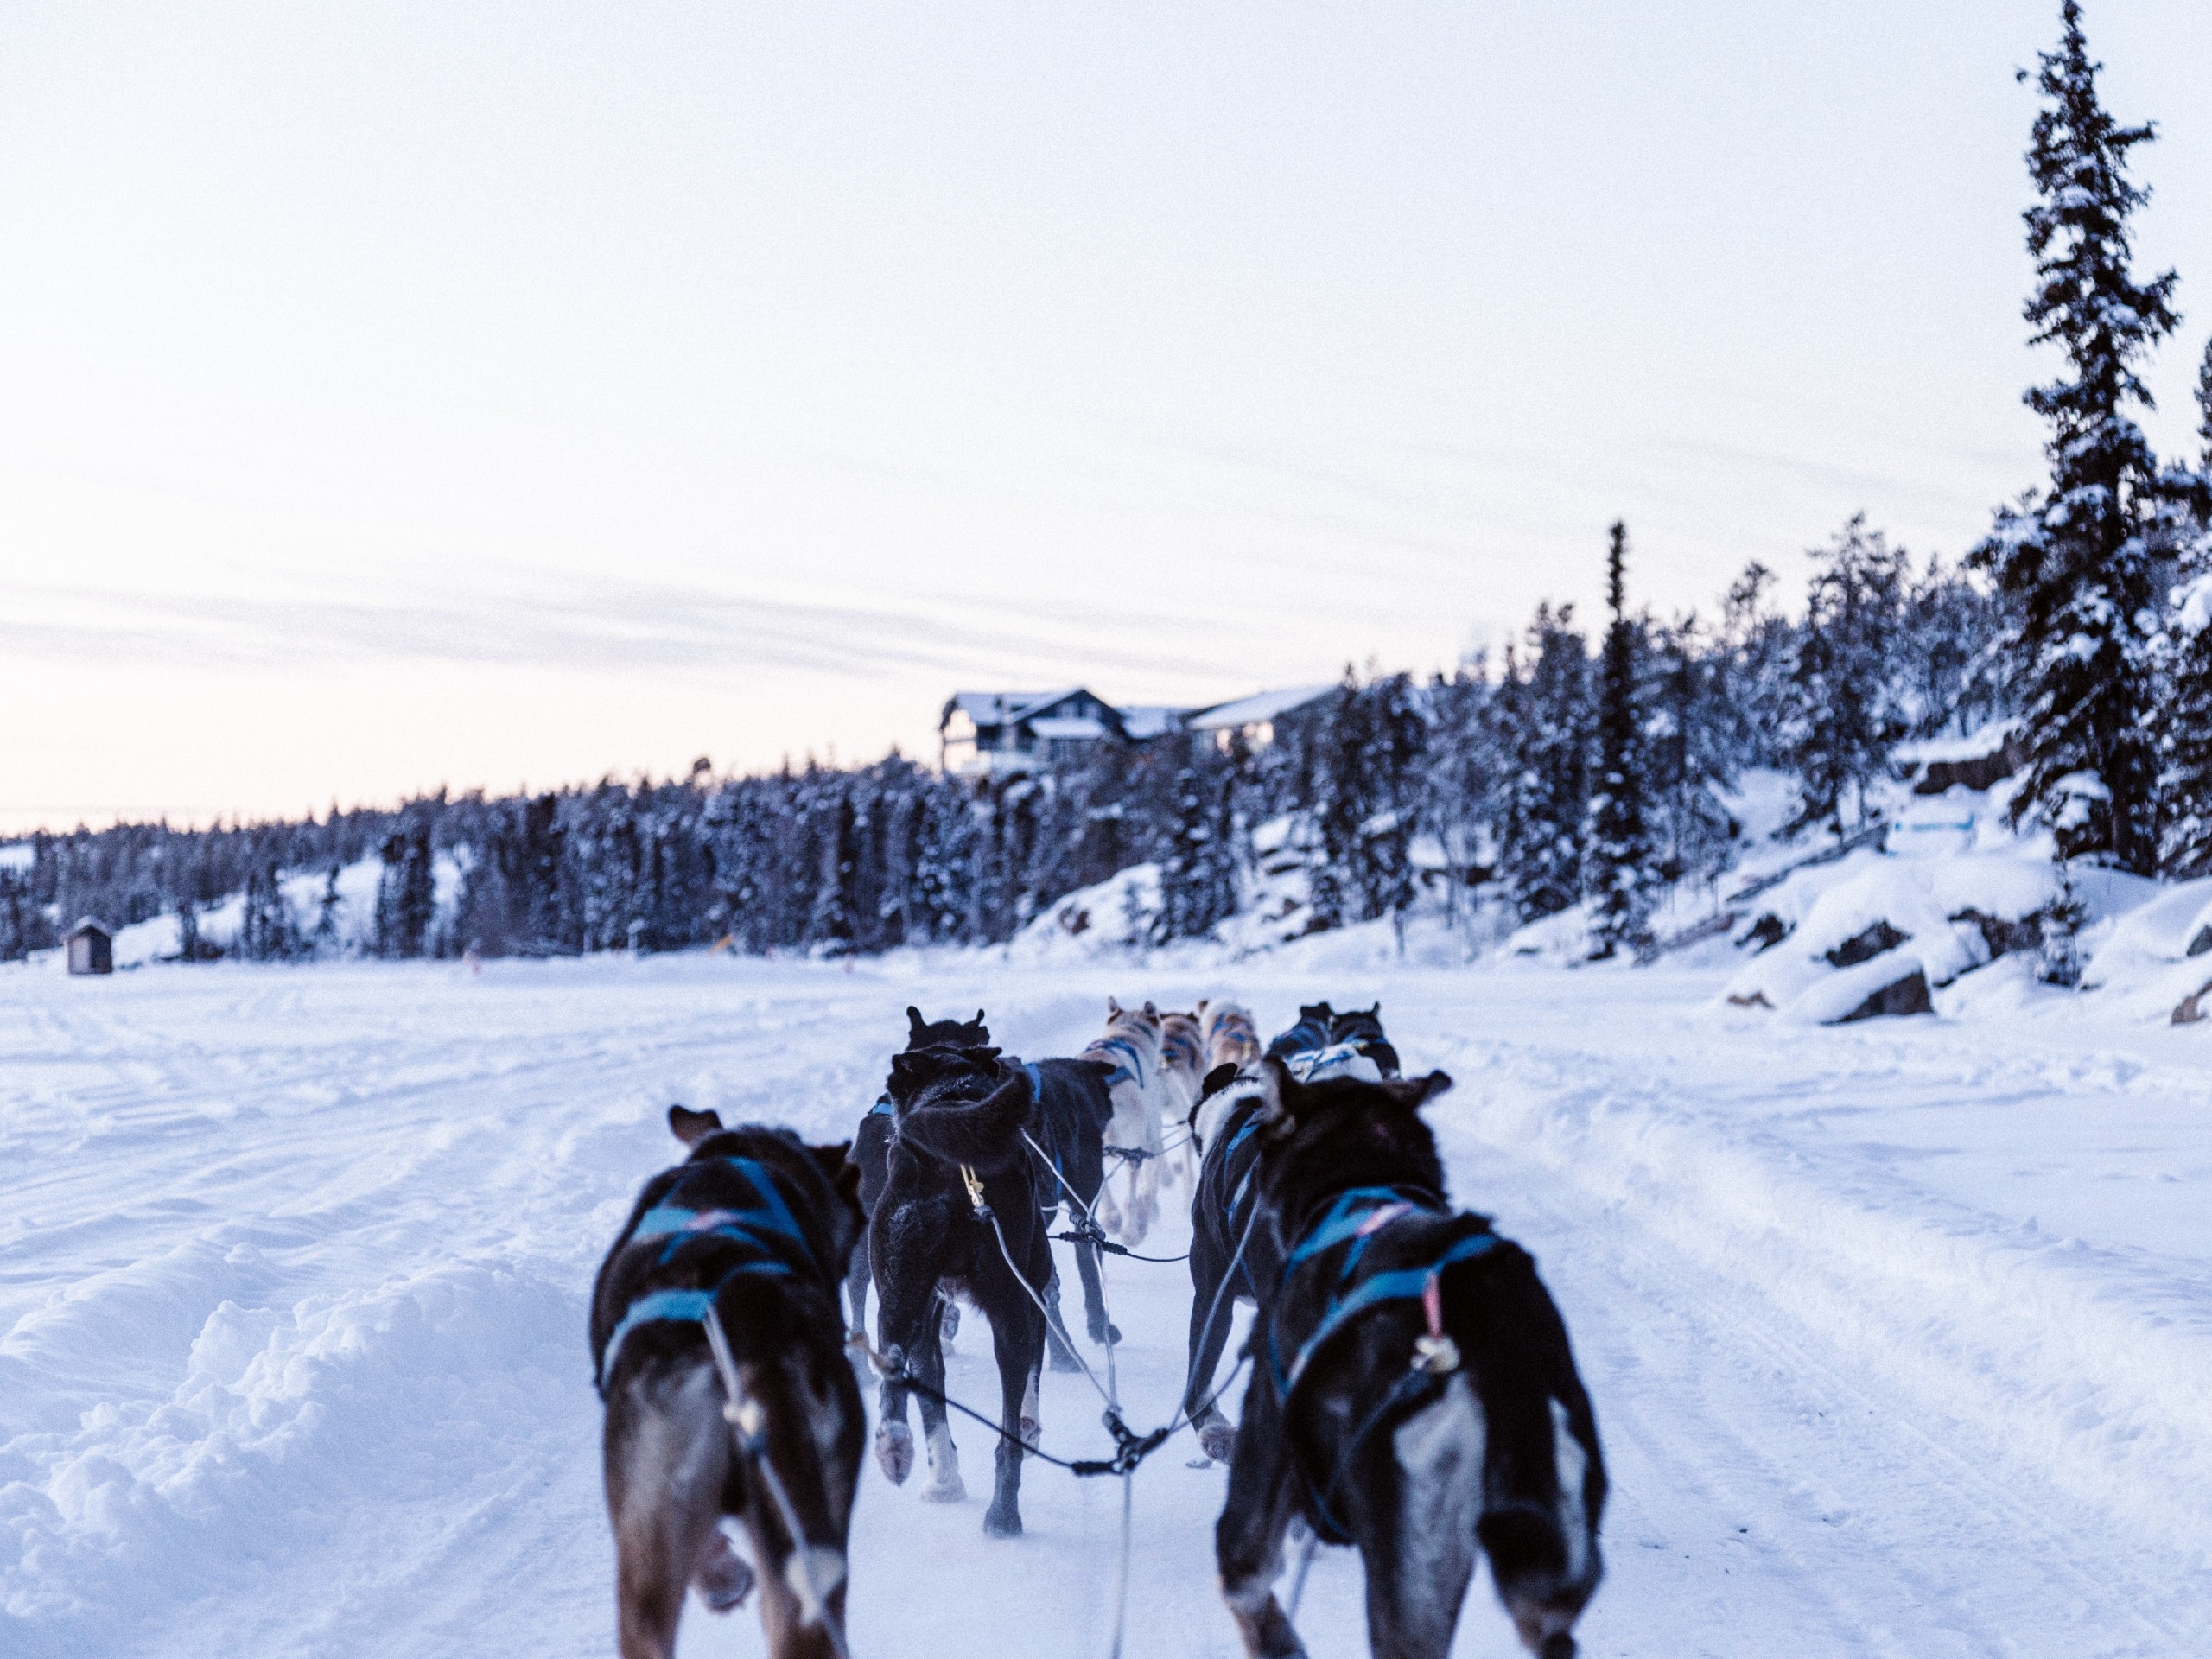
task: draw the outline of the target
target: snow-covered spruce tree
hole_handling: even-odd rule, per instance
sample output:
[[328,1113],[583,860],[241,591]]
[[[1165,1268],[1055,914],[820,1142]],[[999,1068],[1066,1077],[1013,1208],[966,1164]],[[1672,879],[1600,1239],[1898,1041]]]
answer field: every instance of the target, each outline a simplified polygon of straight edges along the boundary
[[817,806],[821,823],[818,839],[822,860],[808,926],[808,942],[831,957],[851,954],[858,929],[856,887],[858,880],[860,820],[849,786],[831,791]]
[[1466,889],[1490,873],[1483,866],[1503,809],[1502,798],[1510,772],[1508,753],[1499,741],[1499,697],[1490,683],[1485,662],[1478,656],[1463,663],[1448,680],[1440,675],[1428,690],[1431,717],[1421,814],[1440,843],[1446,864],[1447,925],[1456,927],[1464,920],[1462,900]]
[[1554,607],[1541,603],[1526,641],[1533,654],[1529,670],[1507,706],[1513,715],[1514,770],[1499,850],[1502,877],[1518,914],[1524,922],[1555,913],[1577,902],[1583,892],[1591,755],[1588,652],[1585,637],[1573,628],[1572,604]]
[[2159,786],[2163,813],[2159,868],[2169,874],[2190,878],[2212,871],[2212,342],[2208,342],[2197,384],[2202,451],[2195,467],[2174,467],[2167,475],[2177,577],[2160,652],[2170,680],[2158,729]]
[[1650,664],[1645,696],[1644,760],[1652,810],[1650,832],[1659,880],[1669,887],[1683,882],[1711,882],[1726,868],[1739,826],[1723,802],[1723,792],[1733,786],[1735,713],[1729,706],[1726,647],[1708,638],[1697,615],[1693,612],[1652,632],[1649,641]]
[[1627,613],[1625,584],[1626,531],[1618,520],[1610,530],[1607,587],[1609,622],[1602,654],[1597,715],[1598,761],[1588,832],[1588,873],[1594,912],[1592,959],[1609,959],[1625,948],[1634,950],[1646,939],[1655,886],[1638,678],[1641,630]]
[[1908,577],[1907,555],[1890,547],[1881,531],[1867,531],[1863,513],[1850,519],[1828,547],[1810,551],[1815,565],[1792,680],[1793,699],[1784,727],[1783,758],[1798,779],[1797,826],[1826,823],[1839,838],[1860,827],[1868,817],[1867,785],[1885,773],[1891,752],[1910,729],[1899,691],[1897,657],[1903,634],[1903,609]]
[[1914,735],[1929,736],[1949,731],[1966,735],[2016,712],[2012,690],[2005,671],[2010,607],[2005,596],[1976,584],[1963,568],[1948,567],[1932,556],[1923,575],[1909,583],[1902,615],[1903,635],[1898,650],[1899,690],[1904,716]]
[[1725,692],[1713,711],[1723,721],[1722,741],[1731,770],[1781,767],[1782,734],[1791,701],[1790,679],[1797,649],[1797,629],[1774,605],[1777,579],[1774,572],[1761,562],[1750,562],[1723,597],[1719,668]]
[[2158,625],[2152,533],[2161,496],[2158,464],[2129,407],[2152,404],[2135,365],[2176,325],[2171,270],[2142,283],[2132,276],[2129,219],[2149,194],[2127,179],[2129,151],[2155,137],[2153,125],[2120,126],[2101,105],[2076,0],[2063,0],[2063,39],[2040,58],[2038,85],[2045,101],[2035,121],[2027,160],[2040,200],[2024,214],[2039,280],[2024,310],[2036,343],[2059,346],[2066,365],[2057,380],[2030,389],[2025,401],[2050,423],[2048,488],[2004,511],[1974,556],[2022,607],[2012,652],[2024,707],[2028,767],[2013,812],[2040,814],[2054,825],[2062,857],[2088,854],[2140,874],[2157,864],[2157,763],[2148,724],[2154,705],[2152,641]]
[[1185,766],[1177,772],[1175,785],[1176,813],[1160,862],[1160,907],[1151,924],[1155,943],[1207,937],[1236,908],[1233,816],[1229,809],[1229,778],[1209,779],[1198,766]]
[[1363,816],[1358,787],[1359,754],[1368,740],[1365,724],[1366,707],[1358,697],[1356,675],[1348,664],[1342,687],[1329,702],[1313,745],[1310,796],[1306,803],[1313,824],[1314,849],[1307,866],[1309,924],[1316,931],[1341,926],[1356,915],[1356,880],[1351,866]]
[[379,850],[383,866],[375,908],[375,932],[378,955],[392,957],[417,957],[427,951],[435,908],[435,882],[429,817],[425,812],[413,811],[385,838]]

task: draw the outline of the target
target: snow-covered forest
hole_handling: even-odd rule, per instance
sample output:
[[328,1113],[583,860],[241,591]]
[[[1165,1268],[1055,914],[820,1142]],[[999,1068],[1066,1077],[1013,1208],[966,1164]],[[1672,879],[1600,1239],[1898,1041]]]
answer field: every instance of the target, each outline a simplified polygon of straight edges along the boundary
[[[1852,846],[1877,833],[1912,744],[1993,733],[2008,763],[1999,804],[2012,826],[2044,832],[2067,867],[2186,878],[2212,862],[2212,350],[2200,381],[2203,449],[2158,456],[2133,416],[2148,399],[2140,369],[2177,325],[2175,272],[2140,277],[2133,268],[2131,152],[2153,135],[2105,112],[2076,9],[2066,7],[2063,40],[2044,60],[2029,165],[2037,196],[2025,219],[2039,276],[2024,315],[2061,365],[2026,398],[2048,423],[2049,476],[1998,512],[1987,539],[1956,560],[1915,556],[1857,516],[1796,563],[1752,563],[1706,608],[1662,616],[1636,604],[1634,540],[1615,526],[1605,616],[1545,603],[1503,652],[1425,679],[1370,666],[1255,752],[1174,733],[1039,775],[969,785],[895,754],[865,766],[789,766],[772,775],[615,781],[502,798],[440,791],[388,809],[187,830],[155,823],[35,836],[0,861],[0,960],[49,947],[80,916],[118,928],[161,921],[162,954],[178,958],[562,955],[722,944],[746,951],[866,954],[911,944],[1006,942],[1065,897],[1135,868],[1157,872],[1134,936],[1152,944],[1206,938],[1267,896],[1263,849],[1293,849],[1304,881],[1294,932],[1404,916],[1426,899],[1472,939],[1574,909],[1587,913],[1591,954],[1649,953],[1721,877],[1773,842]],[[1747,812],[1750,793],[1789,792],[1780,815]]]

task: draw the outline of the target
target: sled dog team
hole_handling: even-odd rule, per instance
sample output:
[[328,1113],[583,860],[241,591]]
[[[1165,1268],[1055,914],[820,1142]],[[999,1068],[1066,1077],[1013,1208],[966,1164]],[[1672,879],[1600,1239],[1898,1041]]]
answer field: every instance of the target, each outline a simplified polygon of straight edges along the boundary
[[[929,1022],[915,1009],[880,1097],[845,1145],[810,1147],[788,1131],[671,1107],[670,1127],[690,1156],[647,1182],[597,1277],[590,1317],[624,1659],[670,1656],[687,1587],[727,1611],[758,1587],[769,1650],[781,1659],[845,1659],[846,1538],[868,1429],[851,1346],[868,1353],[880,1387],[874,1456],[894,1484],[914,1472],[909,1395],[918,1408],[930,1500],[957,1501],[966,1491],[946,1410],[944,1351],[963,1298],[988,1320],[1001,1389],[987,1533],[1019,1535],[1022,1462],[1040,1443],[1040,1371],[1087,1369],[1062,1318],[1051,1236],[1071,1237],[1090,1344],[1119,1341],[1101,1300],[1099,1254],[1141,1243],[1171,1181],[1192,1187],[1190,1363],[1182,1409],[1206,1457],[1229,1463],[1227,1497],[1215,1531],[1218,1582],[1248,1654],[1278,1659],[1306,1651],[1274,1592],[1291,1522],[1362,1554],[1370,1650],[1398,1659],[1442,1659],[1480,1551],[1523,1644],[1540,1659],[1572,1659],[1572,1628],[1601,1575],[1597,1532],[1607,1487],[1594,1420],[1562,1322],[1529,1255],[1479,1215],[1453,1208],[1422,1106],[1452,1086],[1441,1071],[1407,1079],[1378,1015],[1313,1005],[1263,1049],[1249,1013],[1222,1001],[1180,1014],[1109,1002],[1106,1030],[1077,1058],[1021,1061],[993,1046],[984,1016]],[[1255,1307],[1242,1410],[1232,1426],[1213,1383],[1237,1300]],[[732,1551],[720,1522],[744,1525],[754,1565]],[[874,1345],[845,1330],[862,1331],[869,1287],[878,1297]]]

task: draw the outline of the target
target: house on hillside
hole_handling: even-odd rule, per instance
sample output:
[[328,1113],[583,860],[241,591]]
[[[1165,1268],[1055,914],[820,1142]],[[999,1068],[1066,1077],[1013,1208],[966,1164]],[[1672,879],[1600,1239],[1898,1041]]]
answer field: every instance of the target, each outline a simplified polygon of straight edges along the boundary
[[1235,737],[1241,734],[1248,749],[1265,748],[1274,741],[1277,722],[1313,709],[1339,690],[1334,683],[1269,690],[1201,710],[1190,715],[1185,724],[1192,732],[1211,735],[1219,748],[1228,749]]
[[1120,711],[1085,689],[1079,687],[1046,693],[958,692],[948,700],[940,716],[941,767],[950,776],[987,779],[1028,773],[1078,762],[1103,741],[1125,742],[1132,740]]
[[940,715],[941,768],[950,777],[994,779],[1045,772],[1082,762],[1103,742],[1141,744],[1182,733],[1205,734],[1225,750],[1236,733],[1251,749],[1265,747],[1275,739],[1275,722],[1319,705],[1338,688],[1332,684],[1268,691],[1203,709],[1163,705],[1112,705],[1082,686],[1048,693],[957,692],[947,701]]

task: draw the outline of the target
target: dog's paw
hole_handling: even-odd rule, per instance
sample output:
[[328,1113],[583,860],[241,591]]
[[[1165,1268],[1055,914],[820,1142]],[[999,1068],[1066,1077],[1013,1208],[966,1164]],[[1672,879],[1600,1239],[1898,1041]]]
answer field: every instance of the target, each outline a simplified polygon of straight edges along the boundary
[[994,1502],[984,1516],[983,1529],[988,1535],[1002,1538],[1020,1536],[1024,1529],[1017,1505],[1012,1502],[1001,1500]]
[[1186,1468],[1193,1470],[1207,1470],[1216,1466],[1213,1459],[1203,1454],[1198,1457],[1187,1460],[1185,1465]]
[[1226,1462],[1230,1459],[1234,1446],[1234,1427],[1224,1421],[1217,1419],[1207,1423],[1199,1431],[1198,1438],[1201,1449],[1207,1458],[1216,1462]]
[[881,1473],[894,1484],[903,1484],[912,1471],[914,1460],[914,1446],[911,1430],[906,1423],[893,1421],[883,1424],[879,1429],[875,1440],[876,1454]]
[[1118,1327],[1108,1321],[1102,1320],[1090,1329],[1089,1334],[1093,1343],[1102,1345],[1117,1344],[1122,1341],[1122,1334]]
[[709,1611],[724,1615],[742,1605],[754,1586],[756,1576],[749,1564],[732,1552],[728,1541],[718,1534],[708,1556],[694,1573],[692,1582]]
[[960,1328],[961,1316],[958,1306],[949,1300],[943,1304],[940,1319],[940,1342],[949,1348],[955,1339]]
[[967,1496],[963,1478],[956,1469],[933,1479],[921,1490],[920,1496],[926,1502],[944,1503],[963,1503]]

